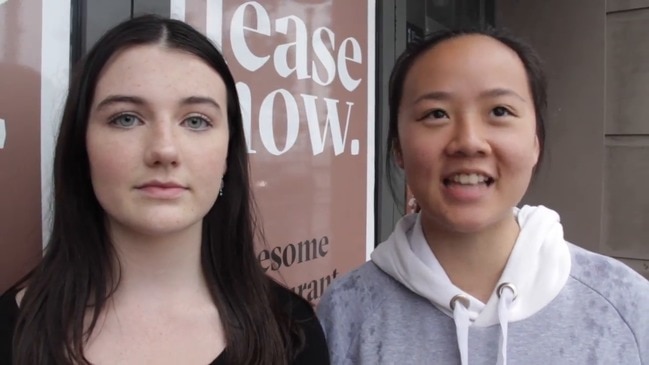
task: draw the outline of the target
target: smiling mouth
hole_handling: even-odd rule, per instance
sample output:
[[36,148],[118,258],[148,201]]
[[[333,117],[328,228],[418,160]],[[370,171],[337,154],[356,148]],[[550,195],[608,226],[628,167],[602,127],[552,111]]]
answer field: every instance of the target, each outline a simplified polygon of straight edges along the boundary
[[495,181],[492,177],[476,173],[461,173],[459,174],[455,174],[443,179],[443,183],[445,187],[456,186],[474,186],[485,185],[488,187],[492,185]]

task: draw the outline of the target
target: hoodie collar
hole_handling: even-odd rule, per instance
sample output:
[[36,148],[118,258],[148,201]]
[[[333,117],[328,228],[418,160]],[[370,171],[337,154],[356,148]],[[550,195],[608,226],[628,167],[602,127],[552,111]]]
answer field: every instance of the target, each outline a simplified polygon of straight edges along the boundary
[[508,306],[508,322],[520,321],[538,312],[553,300],[564,286],[568,278],[571,266],[569,248],[563,237],[563,230],[557,213],[545,207],[524,206],[520,209],[514,208],[513,212],[521,229],[511,254],[498,284],[487,303],[483,303],[454,285],[450,280],[430,249],[423,235],[419,215],[413,214],[404,217],[398,222],[392,235],[375,249],[371,256],[372,261],[383,271],[415,293],[425,298],[447,315],[453,318],[452,299],[458,295],[465,296],[470,322],[476,326],[491,326],[499,323],[499,297],[496,289],[503,283],[512,284],[516,289],[516,297]]

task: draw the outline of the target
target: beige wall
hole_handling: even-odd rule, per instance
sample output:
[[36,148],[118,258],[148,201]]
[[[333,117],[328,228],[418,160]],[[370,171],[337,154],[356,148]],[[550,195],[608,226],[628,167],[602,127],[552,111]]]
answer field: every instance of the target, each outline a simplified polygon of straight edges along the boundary
[[538,50],[545,62],[549,78],[549,106],[546,160],[537,180],[525,200],[530,203],[547,205],[561,213],[567,239],[588,249],[617,257],[649,278],[649,172],[649,103],[649,39],[646,35],[649,21],[649,1],[591,0],[496,0],[496,25],[507,27],[526,39]]

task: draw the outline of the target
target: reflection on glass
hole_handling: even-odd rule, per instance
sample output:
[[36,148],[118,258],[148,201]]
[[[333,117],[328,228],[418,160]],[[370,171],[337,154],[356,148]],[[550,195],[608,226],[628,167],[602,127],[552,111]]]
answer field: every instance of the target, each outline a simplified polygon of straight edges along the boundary
[[449,28],[473,26],[480,25],[493,24],[493,18],[494,0],[407,0],[407,21],[410,32],[429,34],[442,29]]

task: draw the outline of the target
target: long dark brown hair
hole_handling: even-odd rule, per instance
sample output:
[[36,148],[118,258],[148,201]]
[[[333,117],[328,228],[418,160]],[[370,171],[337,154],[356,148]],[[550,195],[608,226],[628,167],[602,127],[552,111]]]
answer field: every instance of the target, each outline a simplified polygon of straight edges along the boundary
[[[183,22],[148,15],[127,20],[107,32],[80,62],[72,77],[62,119],[54,156],[54,186],[52,231],[43,259],[28,278],[13,343],[14,362],[18,365],[49,364],[90,364],[84,355],[84,344],[95,328],[99,316],[119,282],[120,268],[105,225],[105,213],[93,192],[86,141],[89,112],[100,73],[107,63],[117,52],[136,45],[157,44],[194,55],[210,65],[222,78],[227,90],[227,107],[230,136],[227,158],[227,173],[224,177],[225,194],[219,198],[203,219],[201,258],[202,270],[225,331],[227,363],[246,364],[287,364],[295,354],[293,340],[302,338],[299,329],[289,321],[279,304],[272,288],[275,283],[265,276],[255,257],[254,242],[259,237],[249,183],[249,168],[240,107],[234,80],[222,55],[206,37]],[[93,315],[84,323],[88,311]]]

